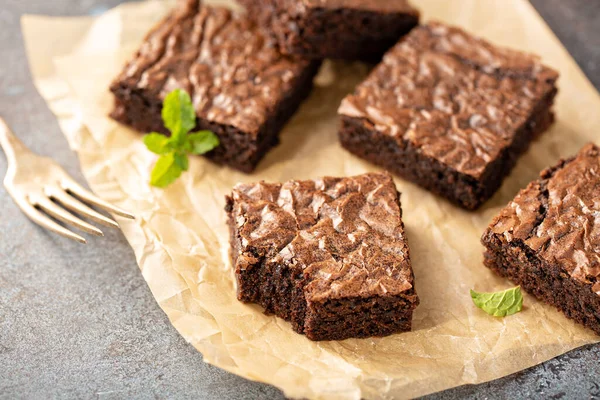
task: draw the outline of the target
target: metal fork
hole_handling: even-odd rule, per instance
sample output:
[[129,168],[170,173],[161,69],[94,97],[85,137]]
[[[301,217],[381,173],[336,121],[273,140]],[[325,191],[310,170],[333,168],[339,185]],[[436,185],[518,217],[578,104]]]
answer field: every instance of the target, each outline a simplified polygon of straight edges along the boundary
[[7,156],[8,166],[4,184],[8,192],[24,213],[33,221],[39,225],[53,232],[82,243],[86,243],[86,239],[79,235],[72,232],[51,219],[50,216],[62,222],[94,235],[103,236],[103,232],[99,229],[68,212],[65,208],[100,224],[113,227],[119,227],[116,221],[99,213],[82,202],[83,201],[107,211],[126,218],[134,219],[133,215],[99,198],[79,185],[64,171],[62,167],[49,158],[39,156],[30,151],[13,133],[2,118],[0,118],[0,144]]

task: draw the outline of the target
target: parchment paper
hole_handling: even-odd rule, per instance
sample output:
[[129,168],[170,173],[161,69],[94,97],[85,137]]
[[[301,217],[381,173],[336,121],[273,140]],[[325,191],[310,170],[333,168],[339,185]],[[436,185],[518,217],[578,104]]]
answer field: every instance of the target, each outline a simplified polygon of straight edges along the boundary
[[401,179],[395,180],[402,194],[404,217],[421,304],[414,313],[413,332],[383,338],[314,343],[293,332],[286,321],[262,314],[261,308],[236,301],[229,259],[223,197],[237,181],[275,180],[356,174],[378,169],[346,153],[336,141],[338,103],[367,73],[366,65],[326,62],[313,93],[282,133],[282,144],[269,154],[253,175],[244,175],[197,158],[191,162],[191,170],[167,190],[153,189],[146,184],[155,157],[144,148],[140,135],[106,118],[113,101],[106,88],[149,29],[173,4],[168,0],[123,5],[95,19],[24,16],[23,27],[31,68],[37,87],[57,117],[71,147],[78,153],[84,174],[95,193],[137,214],[137,221],[119,221],[135,253],[143,275],[158,302],[180,334],[203,354],[205,361],[242,376],[278,386],[290,397],[356,399],[363,398],[402,398],[418,396],[467,383],[480,383],[524,369],[584,344],[595,342],[599,338],[526,294],[524,312],[502,319],[489,317],[471,303],[469,288],[491,292],[513,286],[483,267],[480,235],[494,214],[545,167],[577,151],[584,142],[596,139],[600,120],[600,98],[572,59],[526,0],[418,0],[425,19],[433,18],[456,24],[498,43],[540,54],[547,64],[561,71],[560,92],[556,106],[558,121],[525,155],[495,197],[476,213],[466,212]]

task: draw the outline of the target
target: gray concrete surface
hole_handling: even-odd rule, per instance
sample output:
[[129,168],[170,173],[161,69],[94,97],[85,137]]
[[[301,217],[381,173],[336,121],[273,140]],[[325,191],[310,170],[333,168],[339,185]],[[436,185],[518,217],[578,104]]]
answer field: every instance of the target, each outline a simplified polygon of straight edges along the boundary
[[[0,188],[0,399],[39,398],[89,398],[112,399],[124,398],[275,399],[283,397],[277,389],[249,381],[204,364],[201,356],[177,334],[155,302],[139,272],[132,252],[120,232],[110,231],[104,239],[94,239],[85,247],[38,229],[24,217],[10,199],[4,189]],[[58,159],[72,175],[83,182],[75,155],[71,152],[53,117],[32,85],[19,29],[19,16],[24,12],[53,15],[82,15],[99,13],[117,4],[119,0],[0,0],[0,112],[28,146],[38,152]],[[487,384],[463,387],[430,396],[431,399],[560,398],[600,398],[600,346],[596,345],[574,351],[532,369]],[[533,0],[534,4],[578,61],[596,86],[600,86],[598,67],[600,60],[600,0]],[[6,171],[6,159],[0,155],[0,176]]]

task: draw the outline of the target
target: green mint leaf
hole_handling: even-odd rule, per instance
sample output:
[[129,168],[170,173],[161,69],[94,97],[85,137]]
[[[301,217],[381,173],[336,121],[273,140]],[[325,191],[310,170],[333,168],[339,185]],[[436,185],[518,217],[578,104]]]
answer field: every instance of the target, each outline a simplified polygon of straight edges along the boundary
[[163,103],[162,114],[163,124],[172,133],[169,137],[153,132],[144,137],[144,143],[151,152],[160,155],[151,173],[150,184],[154,186],[164,188],[176,180],[183,172],[189,169],[188,154],[203,154],[213,149],[219,145],[219,139],[212,131],[204,130],[187,135],[196,124],[196,114],[190,97],[184,90],[176,89],[167,95]]
[[473,290],[470,291],[471,297],[475,305],[490,315],[498,317],[502,317],[514,314],[522,310],[523,299],[520,286],[503,291],[492,293],[480,293]]
[[188,147],[193,154],[203,154],[208,152],[212,150],[218,146],[220,142],[216,134],[208,130],[203,130],[198,132],[187,135],[187,139]]
[[179,153],[175,153],[174,158],[176,164],[180,167],[182,171],[187,171],[189,167],[189,161],[187,156],[185,153],[177,152]]
[[145,135],[143,141],[149,151],[159,155],[165,154],[171,151],[169,147],[169,138],[159,133],[153,132],[152,133]]
[[175,153],[171,152],[160,156],[155,165],[151,173],[150,184],[157,187],[164,188],[176,180],[182,174],[182,169],[175,160]]
[[171,133],[172,137],[177,141],[181,141],[186,134],[196,125],[196,115],[190,96],[183,90],[179,89],[175,89],[167,95],[163,103],[162,114],[163,123]]

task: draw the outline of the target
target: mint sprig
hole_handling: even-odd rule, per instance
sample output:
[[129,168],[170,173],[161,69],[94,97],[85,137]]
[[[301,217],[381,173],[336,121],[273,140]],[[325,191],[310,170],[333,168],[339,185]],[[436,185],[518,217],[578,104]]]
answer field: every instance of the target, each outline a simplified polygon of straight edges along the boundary
[[475,305],[490,315],[498,317],[502,317],[514,314],[522,311],[523,299],[520,286],[517,287],[493,293],[482,293],[472,290],[470,291],[471,297]]
[[176,89],[167,95],[164,101],[161,115],[164,125],[172,133],[170,137],[154,132],[145,135],[143,140],[148,150],[160,156],[151,172],[150,185],[163,188],[174,182],[183,172],[188,170],[189,166],[188,154],[204,154],[212,150],[219,145],[219,139],[212,131],[205,130],[189,133],[196,126],[196,114],[190,96],[184,90]]

